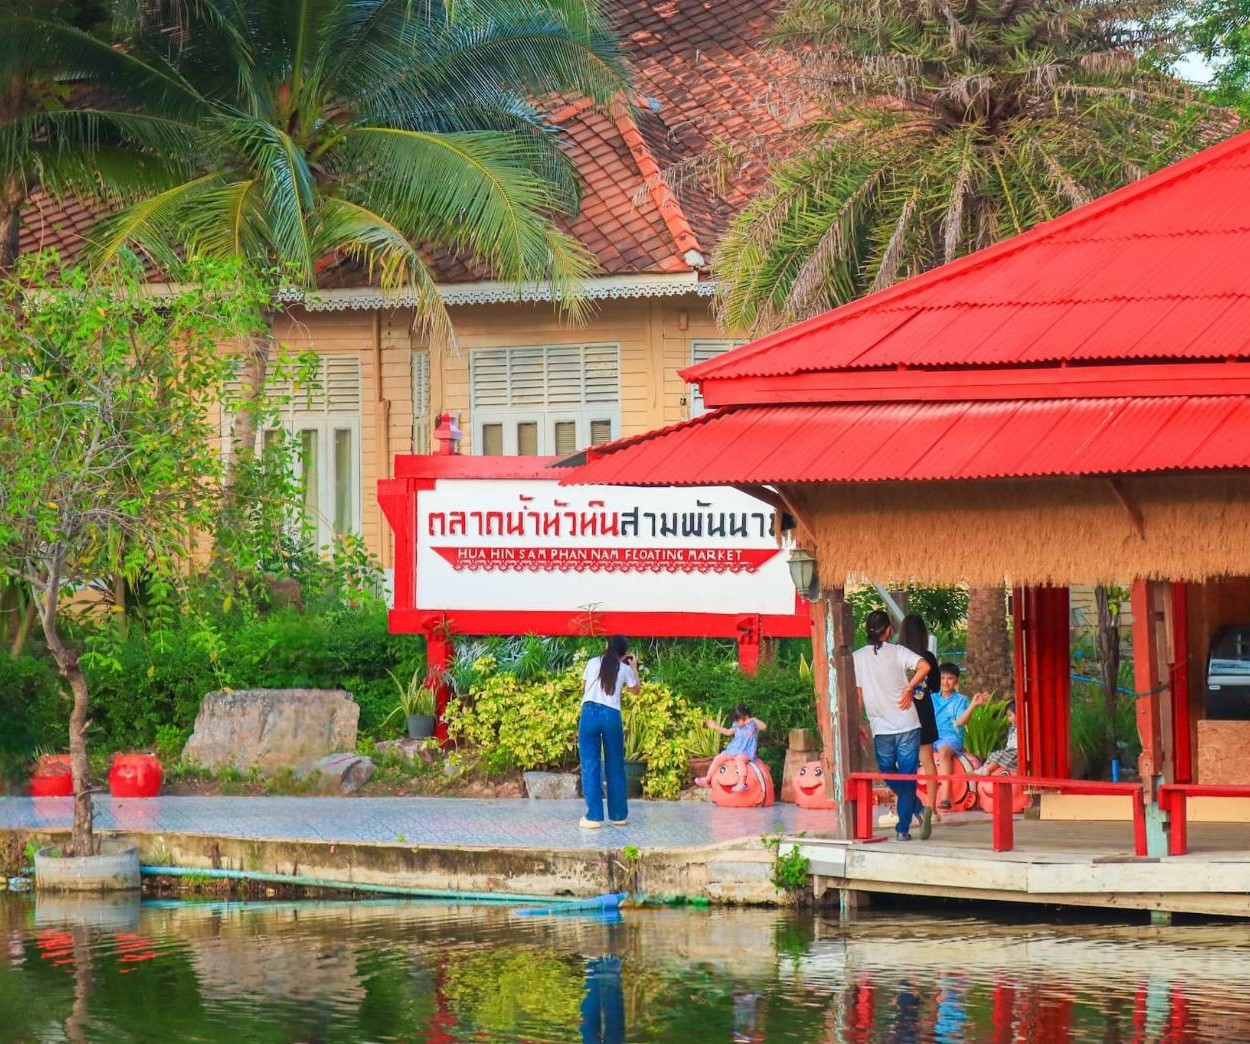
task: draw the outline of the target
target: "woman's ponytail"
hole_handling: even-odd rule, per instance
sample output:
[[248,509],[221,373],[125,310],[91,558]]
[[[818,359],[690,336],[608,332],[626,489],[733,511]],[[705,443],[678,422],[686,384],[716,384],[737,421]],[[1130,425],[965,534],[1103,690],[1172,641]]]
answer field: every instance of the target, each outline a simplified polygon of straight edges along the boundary
[[604,652],[601,658],[599,678],[601,689],[605,696],[610,697],[615,690],[622,660],[628,651],[628,643],[625,637],[621,635],[613,635],[608,641]]
[[868,641],[872,644],[875,654],[882,646],[891,626],[889,615],[883,610],[874,610],[868,614],[865,623],[865,630]]

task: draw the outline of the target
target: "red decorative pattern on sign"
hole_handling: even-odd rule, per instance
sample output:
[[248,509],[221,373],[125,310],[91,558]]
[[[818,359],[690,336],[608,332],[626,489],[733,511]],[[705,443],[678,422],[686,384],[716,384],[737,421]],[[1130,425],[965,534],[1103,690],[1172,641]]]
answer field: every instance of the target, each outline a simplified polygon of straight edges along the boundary
[[738,573],[755,571],[779,552],[776,548],[755,549],[678,547],[570,547],[528,546],[524,547],[434,546],[433,550],[458,570],[481,571],[696,572]]

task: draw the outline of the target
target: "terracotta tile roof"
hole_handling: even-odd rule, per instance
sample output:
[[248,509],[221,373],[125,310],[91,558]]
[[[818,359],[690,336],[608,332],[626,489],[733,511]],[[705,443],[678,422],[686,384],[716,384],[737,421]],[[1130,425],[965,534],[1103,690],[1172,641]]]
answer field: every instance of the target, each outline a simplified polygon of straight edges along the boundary
[[[781,132],[795,120],[782,100],[787,61],[765,44],[778,0],[609,0],[609,11],[620,32],[626,59],[634,75],[632,109],[618,102],[605,113],[581,102],[557,107],[552,120],[565,131],[567,148],[583,183],[580,212],[560,223],[595,255],[601,275],[690,271],[706,262],[729,219],[758,185],[764,169],[762,159],[741,167],[724,183],[697,169],[699,160],[726,146],[739,148]],[[75,256],[98,211],[76,200],[60,206],[38,193],[26,214],[22,250],[55,247],[67,258]],[[440,283],[489,279],[489,273],[467,260],[436,251],[432,257]],[[355,264],[336,264],[323,272],[323,286],[362,286],[369,278]],[[672,173],[695,165],[692,174]]]

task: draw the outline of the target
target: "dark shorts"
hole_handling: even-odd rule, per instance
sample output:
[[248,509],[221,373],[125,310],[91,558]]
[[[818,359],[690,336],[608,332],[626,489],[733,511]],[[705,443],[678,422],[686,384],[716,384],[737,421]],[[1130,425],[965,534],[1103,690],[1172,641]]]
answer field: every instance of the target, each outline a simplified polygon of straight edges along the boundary
[[937,742],[938,736],[938,730],[935,718],[935,713],[932,693],[927,693],[924,699],[914,701],[913,705],[916,709],[920,724],[920,745],[931,745]]

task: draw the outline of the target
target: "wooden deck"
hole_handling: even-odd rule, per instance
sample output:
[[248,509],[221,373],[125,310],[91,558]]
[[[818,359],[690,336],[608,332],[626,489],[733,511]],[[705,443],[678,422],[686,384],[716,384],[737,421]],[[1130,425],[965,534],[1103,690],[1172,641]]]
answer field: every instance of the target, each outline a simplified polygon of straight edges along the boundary
[[1131,823],[1123,822],[1048,822],[1016,818],[1016,847],[1012,852],[993,853],[989,818],[970,814],[936,825],[930,841],[854,843],[809,836],[791,838],[810,861],[814,887],[819,894],[833,886],[859,892],[1160,911],[1250,918],[1250,824],[1193,824],[1190,828],[1190,854],[1179,857],[1134,857]]

